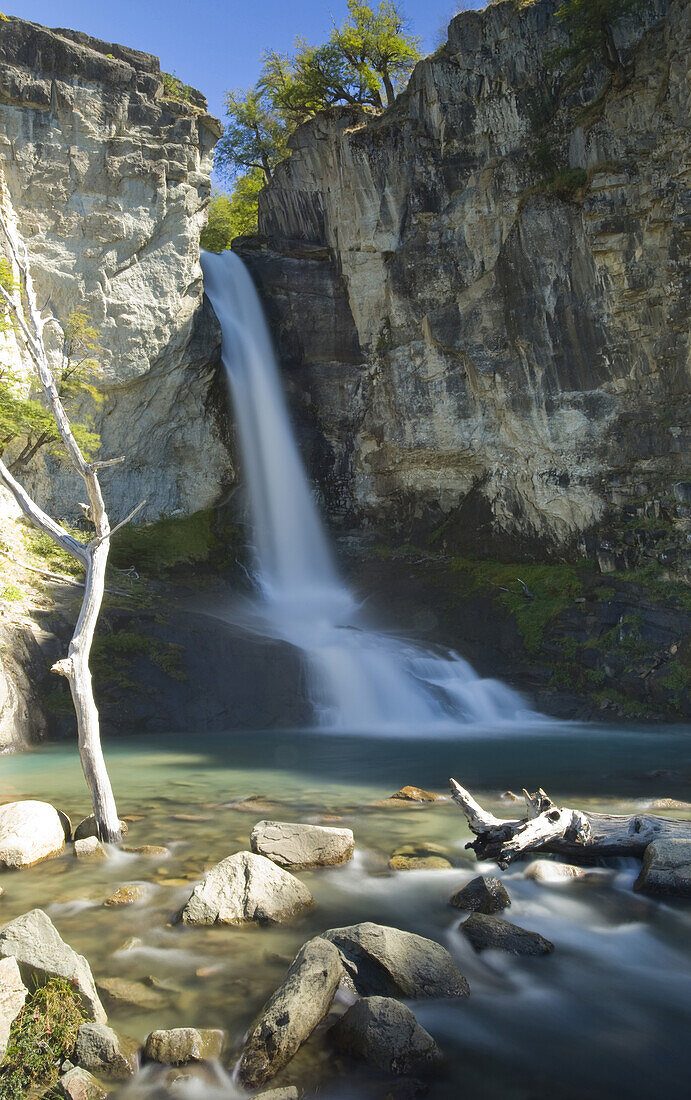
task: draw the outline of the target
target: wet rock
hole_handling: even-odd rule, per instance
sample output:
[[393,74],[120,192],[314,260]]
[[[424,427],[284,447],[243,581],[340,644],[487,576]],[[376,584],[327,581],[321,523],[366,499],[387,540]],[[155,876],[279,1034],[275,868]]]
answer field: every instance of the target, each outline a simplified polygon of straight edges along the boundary
[[582,868],[574,865],[548,860],[533,860],[525,869],[524,873],[525,877],[533,881],[543,883],[557,883],[585,877],[587,872]]
[[74,843],[74,854],[80,860],[97,862],[105,860],[107,857],[106,849],[96,836],[91,836],[79,840]]
[[427,791],[415,786],[407,785],[391,796],[392,799],[425,803],[449,801],[445,796]]
[[25,984],[37,983],[42,984],[52,977],[61,977],[70,982],[79,993],[87,1015],[96,1022],[105,1023],[107,1018],[105,1011],[99,999],[88,962],[64,942],[47,915],[41,909],[34,909],[4,926],[0,931],[0,958],[15,957]]
[[166,997],[143,982],[136,980],[116,977],[100,979],[98,983],[98,990],[101,995],[116,1006],[124,1006],[140,1008],[149,1011],[155,1011],[165,1006],[167,1002]]
[[263,1008],[258,1021],[250,1032],[240,1061],[239,1078],[246,1088],[258,1087],[268,1081],[285,1066],[328,1013],[343,975],[341,956],[334,945],[321,937],[317,937],[304,944],[291,965],[282,983]]
[[[81,821],[74,832],[73,836],[74,842],[91,837],[97,837],[97,829],[94,815],[90,815]],[[128,822],[122,819],[120,821],[122,836],[126,835],[128,831]]]
[[469,940],[476,951],[480,952],[487,949],[498,949],[519,956],[538,956],[548,954],[554,950],[554,945],[538,933],[530,931],[496,916],[475,912],[460,925],[460,930]]
[[354,839],[352,830],[303,824],[269,821],[260,821],[252,831],[250,839],[252,851],[268,858],[283,868],[296,870],[319,866],[337,865],[352,859],[354,848]]
[[145,857],[157,858],[158,857],[162,858],[170,855],[170,849],[164,846],[156,845],[143,845],[138,847],[123,847],[123,851]]
[[425,1072],[438,1066],[444,1058],[434,1039],[418,1024],[411,1009],[390,997],[367,997],[359,1000],[349,1008],[329,1033],[339,1051],[362,1059],[372,1065],[396,1075]]
[[104,906],[111,907],[122,907],[134,905],[144,900],[147,893],[146,887],[141,884],[125,884],[119,888],[108,898],[103,902]]
[[393,853],[387,865],[394,870],[430,870],[434,869],[447,870],[451,868],[452,864],[445,854],[444,850],[434,845],[426,844],[409,844],[397,848]]
[[93,1075],[85,1069],[80,1067],[74,1067],[60,1077],[56,1087],[58,1095],[66,1100],[105,1100],[107,1093]]
[[510,898],[500,879],[493,876],[477,876],[458,891],[449,899],[449,903],[453,906],[460,909],[489,914],[501,911],[511,905]]
[[19,869],[27,867],[61,852],[65,842],[65,831],[58,811],[48,803],[30,800],[25,800],[6,804],[0,807],[0,868]]
[[691,811],[691,802],[684,801],[671,798],[662,798],[656,800],[651,803],[651,810],[657,811],[662,810],[678,810],[686,812]]
[[86,1023],[80,1028],[74,1052],[72,1057],[76,1064],[97,1075],[123,1081],[137,1072],[139,1059],[139,1042],[128,1037],[118,1035],[113,1029],[104,1024]]
[[240,852],[225,859],[210,871],[195,889],[178,918],[184,923],[208,925],[218,923],[230,924],[284,922],[315,904],[311,893],[299,880],[263,856],[247,852]]
[[378,996],[412,998],[441,998],[467,996],[469,992],[468,983],[456,966],[448,951],[436,942],[402,930],[369,922],[351,926],[331,929],[323,934],[340,952],[346,974],[354,990],[362,996]]
[[175,1066],[194,1062],[207,1061],[221,1056],[225,1040],[225,1034],[222,1030],[210,1029],[197,1029],[184,1027],[165,1030],[156,1030],[147,1037],[144,1048],[144,1057],[146,1061]]
[[658,839],[649,844],[644,851],[642,867],[634,886],[635,890],[649,895],[691,897],[691,840],[679,839]]
[[5,958],[0,961],[0,1063],[3,1060],[7,1046],[11,1025],[23,1007],[28,991],[23,982],[16,960],[12,958]]
[[293,1086],[288,1087],[273,1089],[252,1095],[249,1100],[299,1100],[299,1093],[297,1088]]

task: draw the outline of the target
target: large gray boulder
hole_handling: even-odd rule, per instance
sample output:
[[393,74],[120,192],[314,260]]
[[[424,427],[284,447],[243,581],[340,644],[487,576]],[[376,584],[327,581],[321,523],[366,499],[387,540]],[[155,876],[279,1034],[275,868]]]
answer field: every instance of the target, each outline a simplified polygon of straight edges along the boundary
[[0,929],[0,958],[14,957],[17,961],[22,978],[27,985],[34,983],[42,984],[52,977],[64,978],[74,986],[80,995],[85,1012],[93,1020],[104,1024],[108,1017],[98,997],[90,967],[86,959],[64,942],[47,915],[40,909],[35,909],[10,922]]
[[390,1073],[404,1075],[429,1071],[441,1063],[443,1055],[433,1038],[420,1026],[410,1008],[396,1000],[384,997],[368,997],[361,999],[351,1006],[329,1033],[338,1049],[344,1053],[360,1058],[373,1065]]
[[79,1031],[74,1053],[71,1057],[77,1065],[99,1076],[117,1080],[123,1080],[134,1075],[137,1071],[139,1060],[139,1045],[136,1040],[120,1035],[105,1024],[92,1022],[83,1024]]
[[12,869],[21,869],[58,854],[64,848],[65,838],[65,830],[58,811],[48,803],[30,800],[5,804],[0,807],[0,866]]
[[634,885],[635,890],[649,895],[691,897],[691,840],[681,839],[659,839],[650,843],[644,851],[641,871]]
[[354,848],[354,839],[352,830],[295,823],[262,820],[254,827],[250,839],[252,851],[266,856],[281,867],[296,870],[319,866],[337,865],[352,859]]
[[212,1029],[198,1029],[186,1027],[163,1030],[156,1030],[147,1037],[144,1048],[144,1059],[149,1062],[175,1066],[219,1058],[222,1052],[225,1041],[225,1034],[222,1030]]
[[0,960],[0,1063],[4,1057],[6,1051],[11,1025],[23,1007],[28,991],[23,983],[17,963],[13,957]]
[[469,995],[469,985],[446,949],[436,942],[414,934],[386,926],[366,922],[357,925],[329,930],[323,934],[340,952],[346,974],[355,991],[362,996],[373,996],[416,998],[441,998],[465,996]]
[[460,926],[460,930],[469,940],[475,950],[479,952],[488,949],[498,949],[519,956],[538,956],[548,954],[554,950],[554,944],[537,933],[518,926],[502,918],[487,914],[474,912]]
[[258,923],[283,922],[315,904],[310,891],[296,878],[263,856],[247,852],[240,852],[226,858],[210,871],[195,889],[178,917],[183,923],[197,925]]
[[334,945],[319,936],[304,944],[291,965],[283,982],[265,1005],[257,1022],[250,1032],[240,1061],[239,1079],[246,1088],[261,1086],[272,1078],[285,1066],[328,1013],[343,975],[340,953]]
[[511,905],[510,898],[500,879],[493,876],[477,876],[458,891],[450,899],[450,905],[460,909],[491,914],[502,910]]

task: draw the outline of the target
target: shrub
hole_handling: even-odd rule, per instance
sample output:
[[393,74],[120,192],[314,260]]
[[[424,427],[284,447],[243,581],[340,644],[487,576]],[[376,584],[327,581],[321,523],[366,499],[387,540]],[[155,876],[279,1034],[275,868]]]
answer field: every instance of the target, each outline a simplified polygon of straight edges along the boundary
[[0,1069],[0,1095],[3,1100],[23,1100],[36,1086],[51,1087],[58,1079],[61,1063],[73,1052],[79,1029],[86,1019],[80,999],[71,984],[63,979],[54,978],[30,993],[22,1010],[12,1024],[5,1059]]

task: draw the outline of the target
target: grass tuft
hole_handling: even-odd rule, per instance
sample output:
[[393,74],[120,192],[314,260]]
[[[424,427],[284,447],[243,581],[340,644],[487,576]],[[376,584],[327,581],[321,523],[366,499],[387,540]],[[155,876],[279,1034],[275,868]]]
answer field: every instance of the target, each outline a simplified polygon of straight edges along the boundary
[[0,1097],[4,1100],[22,1100],[36,1087],[50,1088],[58,1080],[61,1063],[73,1052],[79,1029],[86,1019],[79,996],[69,982],[62,979],[54,978],[30,993],[23,1008],[12,1025],[5,1059],[0,1069]]

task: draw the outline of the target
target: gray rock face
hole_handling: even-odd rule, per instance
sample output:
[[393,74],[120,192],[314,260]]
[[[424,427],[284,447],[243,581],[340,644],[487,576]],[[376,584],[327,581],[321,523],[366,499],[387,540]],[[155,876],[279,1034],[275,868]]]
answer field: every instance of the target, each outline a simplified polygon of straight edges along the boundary
[[374,996],[414,998],[439,998],[467,996],[469,992],[468,983],[445,948],[433,941],[411,933],[369,922],[330,930],[322,935],[339,949],[345,971],[356,992],[362,996]]
[[106,1023],[107,1017],[96,991],[92,974],[87,960],[64,942],[47,915],[41,909],[34,909],[0,928],[0,958],[7,958],[13,956],[17,961],[23,980],[28,984],[35,982],[41,984],[51,977],[64,978],[74,985],[79,993],[87,1016],[99,1023]]
[[247,1089],[260,1086],[272,1078],[285,1066],[328,1013],[343,975],[342,960],[336,947],[320,936],[307,942],[298,953],[282,983],[264,1007],[257,1022],[250,1032],[240,1062],[238,1078]]
[[158,1030],[149,1034],[144,1047],[144,1057],[146,1061],[176,1066],[194,1062],[204,1061],[220,1057],[225,1041],[225,1034],[222,1030],[185,1028]]
[[2,958],[0,962],[0,1063],[3,1060],[7,1046],[11,1025],[21,1010],[28,995],[28,991],[24,984],[15,958]]
[[[429,532],[446,524],[436,545],[508,553],[570,544],[628,497],[668,495],[681,477],[688,436],[687,414],[675,397],[687,370],[688,300],[677,243],[683,230],[678,179],[686,143],[685,3],[661,0],[617,32],[619,45],[630,59],[631,76],[623,89],[611,88],[604,68],[594,66],[584,85],[562,90],[564,72],[545,60],[547,52],[567,42],[565,27],[553,18],[559,0],[540,0],[519,9],[505,2],[455,16],[446,46],[416,66],[408,88],[384,115],[374,118],[350,107],[319,115],[293,134],[291,158],[279,166],[260,200],[260,240],[239,247],[264,293],[302,422],[308,403],[316,412],[303,431],[308,455],[334,519],[371,520],[385,530]],[[580,169],[588,177],[583,189],[549,188],[550,171],[534,167],[535,102],[544,104],[541,135],[553,152],[558,171]],[[597,111],[582,111],[603,93]],[[654,136],[645,120],[658,116]]]
[[314,905],[314,899],[304,884],[263,856],[247,852],[240,852],[225,859],[210,871],[196,888],[178,918],[185,924],[230,924],[283,922],[289,920],[300,912]]
[[450,904],[456,908],[488,914],[499,912],[512,904],[507,891],[499,879],[492,876],[477,876],[458,891],[450,899]]
[[433,1038],[419,1025],[410,1009],[394,999],[382,997],[369,997],[361,999],[351,1006],[329,1033],[337,1048],[344,1053],[363,1059],[372,1065],[396,1075],[403,1075],[426,1072],[438,1066],[443,1059],[442,1053]]
[[252,851],[267,857],[283,868],[296,870],[319,866],[336,865],[352,859],[354,848],[354,839],[352,830],[302,824],[271,821],[260,821],[252,831],[250,839]]
[[59,853],[63,849],[65,841],[65,832],[58,812],[50,805],[41,801],[26,800],[0,806],[0,867],[17,870],[34,864]]
[[691,897],[691,840],[672,839],[654,841],[645,849],[641,871],[634,885],[634,889],[640,892],[653,895]]
[[[69,31],[51,30],[12,17],[3,23],[0,50],[3,79],[0,94],[0,166],[28,253],[37,295],[64,325],[73,309],[86,312],[101,333],[100,382],[106,401],[92,409],[104,458],[127,453],[128,463],[108,476],[105,491],[113,520],[124,517],[141,499],[148,499],[142,518],[151,519],[178,509],[186,513],[217,503],[232,481],[233,471],[224,439],[226,414],[222,392],[216,385],[219,333],[212,312],[203,309],[199,243],[210,186],[211,153],[221,129],[198,92],[187,102],[166,98],[157,58]],[[65,502],[80,500],[74,473],[44,456],[35,460],[23,479],[45,505],[64,515]]]
[[74,1067],[59,1078],[56,1088],[58,1095],[68,1100],[105,1100],[107,1093],[92,1074],[80,1067]]
[[74,1062],[81,1067],[97,1075],[117,1080],[125,1080],[137,1072],[139,1059],[138,1055],[139,1045],[136,1040],[121,1036],[105,1024],[95,1023],[86,1023],[80,1028],[74,1053],[72,1057]]
[[460,925],[460,929],[469,940],[476,951],[480,952],[487,949],[498,949],[519,956],[538,956],[550,953],[554,950],[554,945],[538,933],[524,929],[502,918],[478,912],[474,912]]

